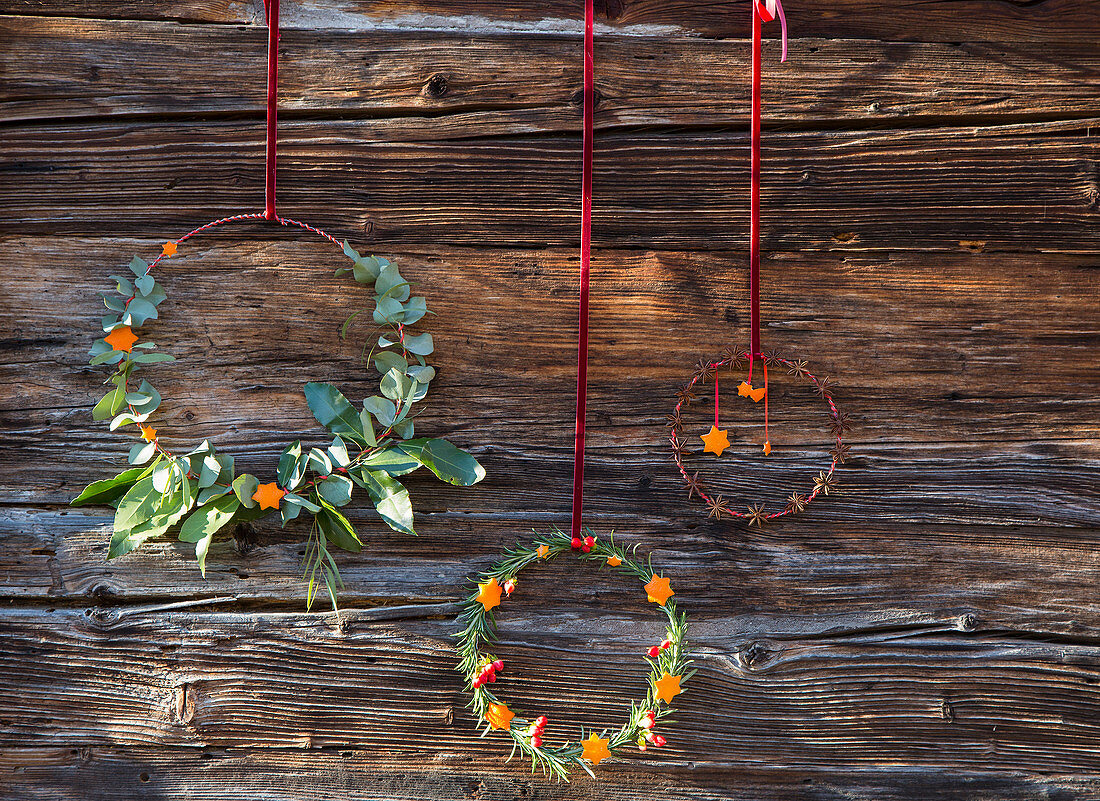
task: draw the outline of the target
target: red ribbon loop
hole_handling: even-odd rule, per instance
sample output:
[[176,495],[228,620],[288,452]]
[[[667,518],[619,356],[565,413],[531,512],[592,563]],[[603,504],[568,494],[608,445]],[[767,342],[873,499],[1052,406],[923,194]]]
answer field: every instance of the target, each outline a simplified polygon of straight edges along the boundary
[[778,17],[781,26],[782,54],[781,61],[785,61],[787,57],[787,27],[783,8],[780,0],[754,0],[754,4],[756,11],[762,22],[766,23],[774,20]]

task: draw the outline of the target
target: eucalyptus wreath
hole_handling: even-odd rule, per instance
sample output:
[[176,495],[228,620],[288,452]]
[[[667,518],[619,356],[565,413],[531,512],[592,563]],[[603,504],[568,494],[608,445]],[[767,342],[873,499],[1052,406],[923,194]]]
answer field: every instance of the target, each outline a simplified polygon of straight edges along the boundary
[[[464,627],[457,635],[458,672],[464,677],[466,689],[472,694],[468,705],[485,725],[482,737],[493,731],[503,731],[512,739],[512,757],[518,752],[531,759],[533,771],[540,766],[546,775],[567,780],[571,769],[577,766],[594,776],[589,764],[595,765],[633,746],[641,751],[666,745],[665,737],[657,731],[657,722],[674,711],[671,704],[695,671],[686,669],[691,663],[686,654],[687,616],[676,608],[670,581],[656,572],[650,558],[636,559],[636,548],[626,549],[609,540],[600,540],[590,531],[576,538],[557,530],[535,537],[533,542],[506,550],[502,558],[481,574],[481,580],[465,602],[459,620]],[[497,639],[494,609],[517,589],[519,573],[527,567],[565,553],[573,553],[583,561],[597,562],[642,583],[649,601],[659,605],[667,618],[666,637],[661,643],[649,646],[645,658],[649,668],[647,693],[640,701],[632,701],[625,721],[616,729],[590,732],[552,746],[542,740],[550,721],[546,716],[530,717],[513,710],[488,686],[497,682],[497,674],[504,670],[504,662],[486,650]]]
[[[412,295],[410,285],[387,258],[367,256],[313,227],[280,217],[279,222],[312,231],[341,247],[351,263],[336,270],[336,276],[348,275],[374,290],[373,320],[381,332],[369,355],[381,376],[378,394],[364,400],[359,410],[332,384],[311,381],[304,386],[305,400],[316,419],[332,436],[331,442],[311,448],[296,440],[282,450],[273,481],[262,483],[255,475],[235,472],[234,457],[217,451],[208,440],[180,456],[168,451],[150,421],[162,402],[160,393],[138,372],[152,364],[174,359],[134,331],[155,318],[167,294],[151,272],[159,262],[176,254],[178,244],[213,225],[262,215],[241,215],[208,225],[163,246],[163,252],[151,264],[136,256],[129,264],[130,275],[111,275],[116,291],[102,295],[108,313],[101,320],[104,335],[91,347],[91,365],[114,365],[107,393],[93,406],[93,420],[109,422],[110,430],[132,430],[137,438],[127,455],[131,467],[108,479],[92,483],[70,502],[74,505],[103,504],[115,507],[108,559],[127,554],[178,525],[178,540],[194,544],[198,567],[205,577],[206,558],[216,532],[278,512],[284,526],[304,513],[312,517],[306,551],[307,608],[311,606],[323,582],[335,609],[337,590],[343,586],[331,548],[360,552],[363,541],[340,508],[349,504],[355,487],[365,491],[382,521],[394,531],[414,536],[414,516],[409,493],[398,479],[423,467],[450,484],[469,487],[486,475],[477,460],[445,439],[414,437],[413,405],[423,400],[436,373],[425,359],[435,350],[431,333],[409,330],[429,312],[425,297]],[[344,337],[357,312],[341,325],[340,336]]]

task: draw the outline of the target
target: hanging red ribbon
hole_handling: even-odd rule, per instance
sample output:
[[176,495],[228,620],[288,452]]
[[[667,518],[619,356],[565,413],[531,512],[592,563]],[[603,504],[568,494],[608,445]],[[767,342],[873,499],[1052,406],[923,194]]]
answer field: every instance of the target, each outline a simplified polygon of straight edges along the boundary
[[276,171],[277,107],[279,18],[279,0],[264,0],[268,33],[267,113],[266,132],[266,162],[265,207],[264,217],[269,220],[277,220],[275,204]]
[[581,258],[580,270],[579,319],[575,425],[574,475],[571,529],[573,537],[579,537],[581,531],[585,437],[587,380],[591,222],[593,156],[594,144],[594,0],[585,0],[584,65],[582,187]]
[[754,0],[752,7],[752,82],[751,107],[750,270],[750,367],[753,360],[761,356],[760,330],[759,287],[760,166],[761,88],[761,23],[772,21],[778,16],[781,24],[782,40],[782,61],[787,57],[787,32],[785,18],[780,0]]

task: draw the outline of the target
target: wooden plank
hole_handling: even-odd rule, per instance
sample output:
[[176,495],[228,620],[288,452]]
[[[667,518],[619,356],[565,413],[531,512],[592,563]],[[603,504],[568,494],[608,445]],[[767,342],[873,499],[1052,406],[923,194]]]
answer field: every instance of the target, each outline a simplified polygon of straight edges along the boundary
[[[339,624],[323,615],[121,610],[4,610],[5,637],[0,643],[0,741],[6,746],[263,748],[386,751],[406,762],[443,754],[508,755],[503,742],[480,740],[461,693],[449,636],[455,626],[445,610],[427,607],[423,616],[416,609],[345,612]],[[956,622],[919,632],[869,630],[814,639],[744,637],[731,617],[696,615],[692,653],[699,670],[674,722],[667,725],[664,760],[842,770],[889,765],[933,769],[1036,771],[1057,763],[1063,771],[1097,772],[1097,646],[1093,643],[958,633]],[[663,630],[635,587],[634,600],[586,583],[579,592],[588,603],[581,617],[561,585],[515,599],[501,616],[499,654],[507,663],[499,689],[520,709],[546,710],[553,718],[551,739],[576,737],[580,726],[610,726],[646,679],[640,649]]]
[[[870,38],[907,41],[1002,41],[1095,42],[1100,35],[1100,21],[1089,4],[1060,0],[1033,3],[990,0],[935,0],[917,5],[896,0],[872,3],[868,0],[837,0],[826,7],[804,0],[790,0],[786,5],[793,35],[835,38]],[[582,10],[567,0],[541,0],[537,3],[495,0],[371,0],[306,0],[282,3],[284,25],[295,27],[332,27],[367,31],[390,28],[471,32],[580,32]],[[692,35],[723,38],[744,36],[748,25],[747,6],[732,0],[597,0],[597,20],[602,30],[639,35]],[[135,0],[0,0],[0,13],[39,15],[171,20],[230,23],[260,23],[264,19],[259,0],[180,0],[154,4]],[[769,27],[769,37],[778,33]]]
[[414,760],[382,752],[302,750],[246,750],[90,747],[86,748],[0,748],[0,787],[10,801],[37,801],[47,795],[53,801],[86,801],[92,792],[97,801],[157,801],[166,797],[185,797],[199,801],[219,801],[227,797],[263,798],[267,801],[296,801],[302,797],[339,798],[349,801],[468,801],[472,797],[573,801],[580,796],[603,801],[650,796],[675,801],[714,801],[733,798],[760,801],[787,801],[796,787],[803,798],[841,798],[870,801],[900,801],[917,797],[927,801],[954,801],[961,797],[985,797],[1011,801],[1048,801],[1051,797],[1084,798],[1100,793],[1100,777],[1093,773],[1040,773],[920,769],[886,766],[856,770],[769,768],[756,764],[704,764],[665,758],[620,762],[600,773],[597,781],[580,775],[569,784],[547,782],[518,763],[504,764],[496,753],[431,753]]
[[[1038,124],[1001,129],[770,134],[764,149],[764,250],[958,250],[979,241],[985,250],[1092,251],[1100,245],[1100,187],[1096,173],[1100,144],[1082,122],[1078,132]],[[373,242],[405,241],[498,246],[576,244],[579,142],[576,137],[494,137],[442,143],[435,120],[402,120],[328,123],[296,122],[282,127],[280,150],[281,211],[342,233],[370,232]],[[180,232],[225,214],[258,208],[263,189],[262,128],[257,123],[191,123],[28,126],[9,130],[0,144],[0,203],[7,211],[0,233],[148,235],[149,231]],[[597,246],[685,249],[743,247],[747,239],[747,143],[743,132],[702,134],[607,134],[597,141],[594,235]]]
[[[466,130],[451,130],[456,137],[482,126],[522,123],[528,132],[577,130],[575,94],[581,80],[576,39],[557,36],[482,36],[383,31],[369,36],[342,30],[291,31],[282,39],[286,55],[280,70],[280,103],[283,114],[331,112],[345,115],[463,117]],[[1100,86],[1100,55],[1092,44],[1067,44],[1052,61],[1047,45],[885,43],[876,41],[805,39],[792,44],[800,56],[782,67],[768,64],[766,115],[771,126],[818,123],[830,127],[901,122],[906,124],[964,117],[976,123],[1030,117],[1095,117]],[[259,113],[264,108],[266,33],[262,28],[95,21],[66,18],[0,18],[0,70],[6,78],[0,92],[0,121],[112,116]],[[603,128],[643,125],[747,125],[749,52],[744,41],[622,37],[605,37],[599,45],[599,125]]]

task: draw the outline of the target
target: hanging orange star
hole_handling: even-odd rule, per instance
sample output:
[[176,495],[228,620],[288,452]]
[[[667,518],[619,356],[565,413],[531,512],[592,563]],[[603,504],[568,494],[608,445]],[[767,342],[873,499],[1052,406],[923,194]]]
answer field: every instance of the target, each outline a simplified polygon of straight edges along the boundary
[[104,337],[104,341],[116,351],[131,352],[133,344],[137,342],[138,337],[134,334],[129,326],[119,326]]
[[502,589],[495,577],[486,582],[478,584],[479,590],[476,600],[481,603],[486,611],[487,611],[500,604]]
[[505,704],[489,703],[485,718],[492,728],[496,730],[510,730],[511,724],[514,715]]
[[712,426],[709,432],[705,435],[700,436],[705,445],[704,452],[713,453],[719,457],[725,449],[731,446],[728,437],[728,431]]
[[275,483],[271,482],[266,484],[260,484],[252,497],[252,499],[258,503],[260,509],[278,509],[281,501],[286,492]]
[[616,555],[612,555],[607,558],[607,564],[614,567],[620,566],[622,563],[622,559]]
[[151,426],[145,426],[140,426],[141,438],[147,442],[152,442],[156,440],[157,434],[157,430]]
[[763,447],[763,451],[765,455],[770,455],[772,449],[769,441],[766,440]]
[[644,585],[647,595],[649,601],[657,603],[663,607],[668,599],[675,594],[670,585],[670,580],[653,574],[651,580]]
[[751,384],[743,381],[738,387],[738,396],[747,397],[751,398],[754,402],[758,402],[763,399],[766,393],[766,388],[762,387],[758,388],[754,388]]
[[673,676],[665,671],[660,678],[654,681],[655,698],[670,704],[673,698],[681,692],[680,683],[681,679],[680,675]]
[[546,559],[549,555],[550,551],[550,547],[546,544],[539,546],[536,550],[537,555],[541,559]]
[[591,733],[587,740],[582,740],[581,742],[583,749],[582,758],[589,761],[594,765],[598,765],[603,760],[612,756],[608,748],[609,739],[605,738],[599,738],[595,733]]
[[165,242],[162,247],[162,255],[168,257],[175,255],[177,251],[177,244],[174,242]]

